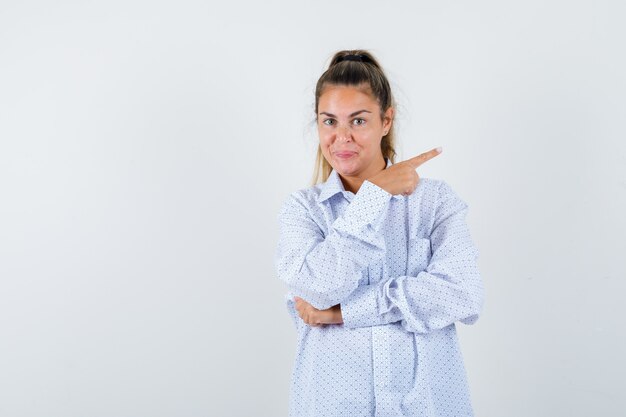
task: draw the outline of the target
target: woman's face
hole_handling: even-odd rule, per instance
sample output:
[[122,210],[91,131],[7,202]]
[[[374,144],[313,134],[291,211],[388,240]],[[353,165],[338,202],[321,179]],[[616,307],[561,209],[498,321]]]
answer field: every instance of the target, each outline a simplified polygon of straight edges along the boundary
[[382,120],[378,101],[364,88],[352,86],[330,85],[323,90],[318,102],[317,122],[321,151],[324,157],[337,172],[344,177],[357,177],[365,179],[384,168],[384,160],[380,146],[382,138],[390,130],[393,117],[393,108],[388,109]]

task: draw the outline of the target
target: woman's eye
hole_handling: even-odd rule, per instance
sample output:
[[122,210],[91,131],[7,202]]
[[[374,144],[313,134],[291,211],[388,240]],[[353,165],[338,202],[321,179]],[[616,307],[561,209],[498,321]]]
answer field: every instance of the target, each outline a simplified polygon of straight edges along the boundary
[[331,126],[334,124],[334,120],[332,119],[326,119],[322,122],[326,125]]
[[359,118],[357,118],[353,120],[353,124],[358,125],[366,124],[365,123],[365,119]]

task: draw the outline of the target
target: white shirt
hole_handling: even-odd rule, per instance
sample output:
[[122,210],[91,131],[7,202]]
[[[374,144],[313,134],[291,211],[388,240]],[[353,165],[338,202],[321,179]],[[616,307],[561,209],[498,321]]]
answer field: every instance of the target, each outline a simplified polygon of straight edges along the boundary
[[[408,196],[392,195],[366,180],[356,194],[345,190],[338,174],[333,170],[326,182],[294,193],[285,201],[279,216],[280,234],[276,257],[278,277],[288,285],[289,291],[285,298],[288,311],[295,324],[298,340],[290,393],[290,417],[441,416],[473,416],[463,362],[456,333],[455,322],[475,323],[483,304],[483,287],[476,261],[478,255],[465,221],[467,206],[444,181],[422,178],[413,194]],[[299,296],[320,310],[340,303],[344,324],[310,327],[301,320],[294,308],[293,295]]]

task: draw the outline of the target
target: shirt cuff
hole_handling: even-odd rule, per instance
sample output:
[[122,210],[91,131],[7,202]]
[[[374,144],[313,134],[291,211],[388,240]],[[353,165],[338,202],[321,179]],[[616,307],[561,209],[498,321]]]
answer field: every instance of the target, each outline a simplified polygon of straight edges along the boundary
[[391,198],[391,194],[374,184],[366,180],[363,183],[341,218],[337,220],[335,226],[352,234],[356,235],[369,225],[377,232],[382,225],[383,214],[387,205]]
[[365,327],[385,324],[382,316],[379,315],[377,300],[378,285],[364,285],[359,287],[347,298],[343,301],[340,305],[344,327],[351,328]]

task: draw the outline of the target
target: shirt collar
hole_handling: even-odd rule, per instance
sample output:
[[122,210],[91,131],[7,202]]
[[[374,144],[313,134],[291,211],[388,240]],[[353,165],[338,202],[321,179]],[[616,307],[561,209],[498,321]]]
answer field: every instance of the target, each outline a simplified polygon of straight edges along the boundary
[[[348,198],[347,194],[354,195],[350,191],[346,191],[344,187],[340,177],[338,173],[333,169],[330,174],[326,182],[321,185],[321,191],[317,198],[317,202],[322,202],[326,200],[339,193],[344,194],[349,201],[352,198]],[[392,165],[391,160],[387,159],[387,164],[386,168]],[[401,195],[393,195],[392,198],[398,199],[403,197]]]

